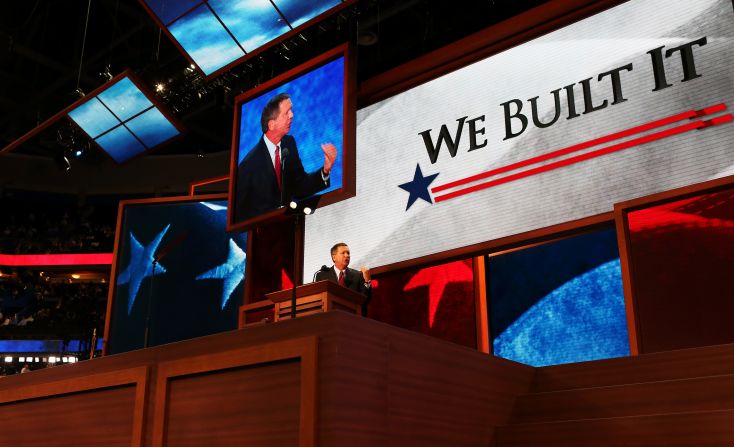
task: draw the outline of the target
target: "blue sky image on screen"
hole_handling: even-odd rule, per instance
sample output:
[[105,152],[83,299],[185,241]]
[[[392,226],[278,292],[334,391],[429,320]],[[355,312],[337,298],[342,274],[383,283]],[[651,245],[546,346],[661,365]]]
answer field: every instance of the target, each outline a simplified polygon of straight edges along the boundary
[[274,2],[289,22],[293,28],[297,27],[342,2],[338,0],[275,0]]
[[142,153],[146,150],[145,146],[132,135],[128,129],[121,125],[120,126],[106,133],[95,140],[117,163],[121,163],[133,157]]
[[[155,345],[236,329],[238,313],[244,294],[244,278],[246,258],[247,233],[226,234],[226,201],[209,202],[189,202],[162,204],[133,205],[126,208],[120,232],[120,254],[118,259],[110,340],[111,352],[123,352],[142,347],[146,309],[151,293],[154,298],[151,317],[155,325],[151,330],[151,345]],[[157,255],[160,259],[154,270],[152,260]]]
[[277,8],[268,0],[210,0],[206,2],[199,0],[145,0],[151,10],[169,30],[172,35],[206,75],[210,74],[264,45],[300,25],[341,3],[341,0],[279,0],[274,2]]
[[202,5],[190,13],[175,22],[169,27],[169,31],[205,74],[209,75],[218,69],[236,60],[245,54],[221,25],[217,19],[206,5]]
[[131,120],[125,124],[147,147],[153,147],[179,134],[179,132],[158,109],[153,108]]
[[145,151],[178,135],[179,131],[128,77],[123,77],[92,98],[83,103],[68,113],[69,117],[117,162],[121,163]]
[[630,354],[620,266],[615,230],[609,229],[490,257],[488,263],[489,304],[491,335],[495,355],[534,366],[540,366],[625,356]]
[[151,102],[129,78],[125,77],[109,87],[98,95],[99,100],[103,102],[116,117],[123,122],[145,110],[153,105]]
[[68,113],[69,117],[83,130],[92,138],[95,138],[104,132],[116,126],[120,123],[104,105],[95,97],[82,104]]
[[289,27],[268,0],[247,0],[243,1],[219,0],[212,0],[208,3],[225,25],[232,33],[245,51],[250,52],[268,42],[289,31]]
[[260,123],[261,113],[268,100],[279,93],[286,92],[291,95],[294,116],[290,134],[295,138],[304,168],[308,173],[322,168],[324,159],[320,144],[330,142],[337,146],[337,160],[331,172],[331,186],[320,194],[339,189],[342,185],[344,90],[344,58],[341,57],[280,86],[264,94],[249,100],[241,105],[240,134],[238,153],[238,165],[263,135]]

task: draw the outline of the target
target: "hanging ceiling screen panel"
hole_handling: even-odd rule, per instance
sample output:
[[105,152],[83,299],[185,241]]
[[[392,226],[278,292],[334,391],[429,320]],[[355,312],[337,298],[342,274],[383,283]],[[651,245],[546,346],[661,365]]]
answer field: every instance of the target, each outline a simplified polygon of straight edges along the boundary
[[161,27],[166,30],[179,47],[186,55],[207,77],[237,62],[256,51],[267,46],[282,36],[295,31],[307,22],[325,13],[333,11],[336,6],[348,4],[353,0],[201,0],[140,0]]
[[118,163],[124,162],[178,136],[181,132],[180,126],[174,123],[126,73],[109,82],[99,91],[68,112],[68,117],[82,129],[92,140]]

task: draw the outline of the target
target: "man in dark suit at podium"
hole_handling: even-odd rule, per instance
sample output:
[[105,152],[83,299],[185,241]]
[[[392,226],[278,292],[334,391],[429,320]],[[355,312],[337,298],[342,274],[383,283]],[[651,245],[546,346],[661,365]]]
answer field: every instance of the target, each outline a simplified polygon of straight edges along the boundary
[[363,295],[367,298],[363,304],[362,309],[363,316],[367,315],[367,306],[370,298],[371,286],[371,278],[370,271],[367,267],[363,267],[359,270],[352,269],[348,267],[350,260],[350,250],[346,243],[341,242],[334,245],[331,249],[331,255],[334,265],[330,268],[324,266],[315,274],[315,281],[329,280],[350,289]]
[[264,134],[239,165],[236,180],[235,213],[235,221],[240,222],[283,206],[294,197],[307,197],[330,186],[329,174],[337,155],[336,145],[324,142],[321,146],[324,156],[323,168],[311,173],[305,172],[299,154],[295,139],[289,133],[293,118],[292,102],[288,93],[280,93],[269,100],[261,113],[261,127]]

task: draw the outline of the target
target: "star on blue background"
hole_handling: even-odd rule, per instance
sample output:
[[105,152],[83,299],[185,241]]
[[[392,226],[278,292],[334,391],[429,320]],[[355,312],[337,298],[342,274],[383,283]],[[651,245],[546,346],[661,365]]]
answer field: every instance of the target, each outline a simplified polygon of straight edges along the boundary
[[427,176],[423,176],[420,166],[417,163],[413,181],[397,185],[402,189],[409,193],[409,197],[406,209],[406,211],[413,205],[418,198],[422,199],[431,204],[433,203],[427,188],[435,179],[439,175],[438,173]]
[[[153,276],[153,264],[154,255],[161,241],[170,227],[170,223],[145,247],[141,244],[137,240],[132,232],[130,232],[130,252],[131,250],[130,262],[124,271],[118,276],[117,283],[119,285],[130,283],[128,301],[128,315],[130,315],[133,306],[139,289],[142,282],[146,277]],[[157,265],[155,271],[155,275],[165,273],[166,269],[161,265]]]
[[208,279],[224,279],[221,301],[221,309],[223,309],[230,298],[231,294],[244,278],[246,254],[236,243],[233,239],[229,239],[229,251],[227,260],[222,264],[213,268],[210,270],[197,276],[195,280]]

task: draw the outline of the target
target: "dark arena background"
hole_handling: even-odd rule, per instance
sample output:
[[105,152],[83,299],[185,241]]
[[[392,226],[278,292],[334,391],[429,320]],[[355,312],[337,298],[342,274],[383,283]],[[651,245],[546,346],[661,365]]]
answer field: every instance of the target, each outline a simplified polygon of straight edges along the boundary
[[[734,446],[734,251],[734,6],[730,0],[527,0],[523,1],[337,0],[73,0],[58,2],[40,0],[0,5],[0,435],[6,445],[43,446],[551,446]],[[337,280],[345,249],[349,250],[347,280]]]

